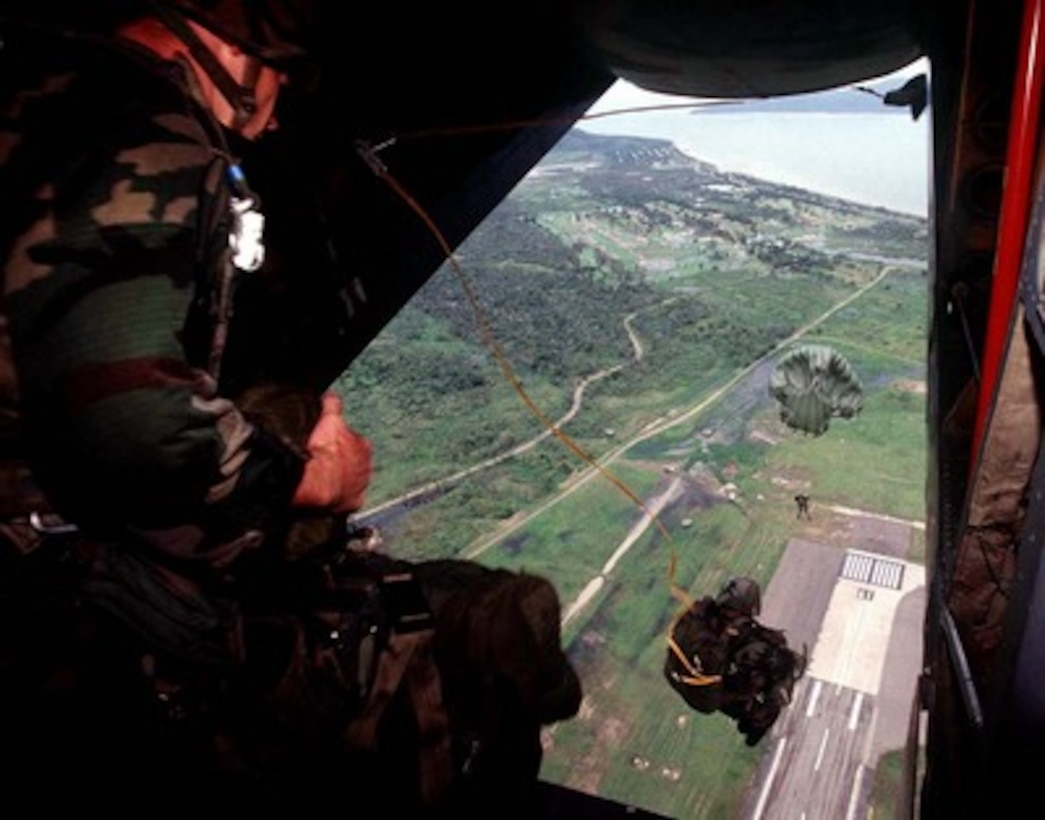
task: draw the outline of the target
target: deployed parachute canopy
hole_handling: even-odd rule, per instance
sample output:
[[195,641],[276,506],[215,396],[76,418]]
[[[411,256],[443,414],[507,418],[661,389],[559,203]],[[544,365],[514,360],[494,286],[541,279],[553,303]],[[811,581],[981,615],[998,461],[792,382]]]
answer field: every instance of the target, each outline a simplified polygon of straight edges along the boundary
[[816,436],[826,433],[832,417],[851,418],[861,411],[863,404],[863,389],[860,381],[845,358],[831,347],[823,345],[804,345],[793,350],[780,359],[770,378],[769,392],[781,405],[781,419],[792,428]]

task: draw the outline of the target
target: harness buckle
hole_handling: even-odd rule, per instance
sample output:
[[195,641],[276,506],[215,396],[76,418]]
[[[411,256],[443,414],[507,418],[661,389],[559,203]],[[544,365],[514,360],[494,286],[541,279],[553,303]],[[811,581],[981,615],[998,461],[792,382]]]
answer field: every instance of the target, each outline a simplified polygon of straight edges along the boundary
[[382,598],[386,605],[395,631],[402,635],[434,628],[434,619],[425,596],[418,582],[410,572],[400,572],[383,575],[380,582]]

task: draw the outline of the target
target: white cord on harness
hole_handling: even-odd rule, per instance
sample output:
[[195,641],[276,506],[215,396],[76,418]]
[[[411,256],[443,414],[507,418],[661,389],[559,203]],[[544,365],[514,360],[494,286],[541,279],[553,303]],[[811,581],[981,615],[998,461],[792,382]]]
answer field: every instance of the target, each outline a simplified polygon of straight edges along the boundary
[[230,204],[232,223],[229,239],[229,244],[233,254],[232,261],[236,268],[242,271],[251,272],[258,270],[264,261],[265,249],[263,240],[264,226],[264,216],[256,206],[256,199],[231,197]]

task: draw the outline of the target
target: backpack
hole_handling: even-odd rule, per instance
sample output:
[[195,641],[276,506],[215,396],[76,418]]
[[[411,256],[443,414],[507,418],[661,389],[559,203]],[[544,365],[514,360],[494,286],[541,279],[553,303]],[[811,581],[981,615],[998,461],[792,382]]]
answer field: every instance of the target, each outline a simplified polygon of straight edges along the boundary
[[753,619],[733,639],[730,670],[726,676],[722,711],[737,720],[738,729],[745,737],[747,745],[754,745],[771,727],[783,709],[791,703],[794,686],[804,673],[806,665],[806,649],[800,654],[789,648],[783,631],[766,626]]
[[735,719],[748,744],[753,745],[768,731],[783,707],[790,703],[794,685],[806,670],[805,648],[801,655],[788,648],[785,632],[766,626],[745,614],[728,620],[713,598],[705,597],[691,605],[676,618],[669,633],[669,648],[664,667],[664,675],[673,689],[696,711],[707,714],[719,711]]
[[723,677],[728,670],[730,658],[730,645],[725,630],[727,626],[714,599],[707,596],[697,601],[677,617],[669,632],[668,641],[669,647],[663,670],[664,675],[673,689],[694,709],[702,713],[711,713],[720,709],[725,691]]

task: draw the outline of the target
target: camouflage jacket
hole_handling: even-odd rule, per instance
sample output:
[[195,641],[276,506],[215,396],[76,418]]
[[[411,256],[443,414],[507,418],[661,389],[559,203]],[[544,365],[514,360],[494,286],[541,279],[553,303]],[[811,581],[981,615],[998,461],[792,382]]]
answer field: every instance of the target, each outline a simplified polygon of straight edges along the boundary
[[159,62],[133,49],[33,32],[4,31],[0,59],[0,180],[5,214],[0,230],[4,294],[0,333],[0,460],[26,459],[53,507],[88,532],[135,541],[185,567],[223,567],[243,550],[263,544],[274,514],[286,510],[303,469],[300,454],[251,424],[206,372],[214,279],[222,272],[228,250],[226,173],[230,162],[216,123],[196,103],[180,67]]

